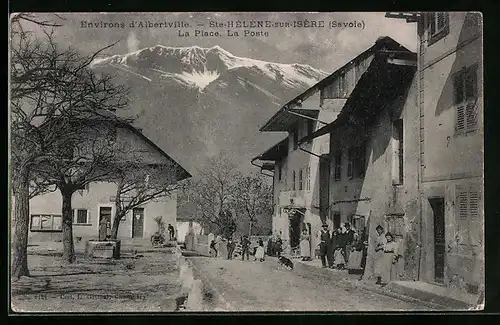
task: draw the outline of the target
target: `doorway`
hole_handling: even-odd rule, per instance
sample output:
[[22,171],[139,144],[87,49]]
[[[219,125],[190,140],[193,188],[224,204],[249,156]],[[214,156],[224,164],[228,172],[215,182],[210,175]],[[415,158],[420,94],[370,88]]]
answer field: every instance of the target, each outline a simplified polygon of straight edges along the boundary
[[134,208],[133,211],[132,228],[132,238],[142,238],[143,236],[144,220],[144,208]]
[[328,212],[329,208],[329,197],[330,175],[330,163],[326,155],[322,155],[322,157],[319,162],[319,196],[320,214],[320,218],[322,222],[326,222],[329,214]]
[[99,224],[101,224],[102,220],[105,220],[106,222],[107,227],[106,236],[110,235],[111,230],[112,216],[112,208],[110,207],[100,206],[99,209]]
[[294,249],[298,247],[300,243],[300,237],[302,229],[303,217],[303,213],[302,215],[301,211],[295,210],[295,211],[289,218],[289,226],[290,242],[290,246],[293,250]]
[[429,202],[432,209],[433,214],[434,236],[434,278],[435,282],[442,284],[444,281],[445,253],[445,205],[443,196],[436,198],[429,198]]

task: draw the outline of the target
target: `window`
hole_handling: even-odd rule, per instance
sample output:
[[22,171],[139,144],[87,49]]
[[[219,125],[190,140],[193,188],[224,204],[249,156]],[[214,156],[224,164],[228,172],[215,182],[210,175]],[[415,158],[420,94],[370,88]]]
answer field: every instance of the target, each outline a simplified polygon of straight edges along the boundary
[[344,98],[346,96],[347,86],[347,80],[345,72],[342,72],[339,77],[338,92],[340,98]]
[[73,223],[78,224],[86,224],[90,223],[88,219],[88,210],[86,209],[77,209],[76,211],[75,222]]
[[457,186],[456,199],[456,206],[458,210],[456,221],[459,239],[459,244],[466,246],[477,246],[481,240],[480,236],[482,227],[480,220],[480,195],[479,186],[475,185],[470,185],[468,186]]
[[470,67],[465,67],[455,74],[454,79],[454,103],[456,107],[456,132],[467,132],[475,130],[477,126],[477,100],[478,96],[477,73],[477,64]]
[[341,150],[337,150],[334,154],[334,180],[336,181],[340,181],[341,179],[341,175],[342,157],[342,152]]
[[300,169],[299,172],[299,180],[298,189],[299,191],[303,190],[303,169]]
[[366,146],[364,143],[358,146],[349,148],[348,151],[348,178],[351,179],[364,176],[366,161]]
[[449,20],[448,13],[442,12],[429,13],[428,17],[429,21],[428,22],[428,31],[429,33],[428,40],[429,38],[428,45],[430,45],[436,42],[446,36],[449,32]]
[[340,228],[341,222],[341,212],[339,211],[335,211],[333,215],[333,228],[335,229]]
[[403,143],[404,145],[403,136],[403,119],[399,119],[393,122],[394,137],[395,143],[394,161],[393,159],[394,167],[393,184],[399,184],[397,185],[403,184],[404,168]]
[[353,171],[353,167],[355,156],[355,149],[352,147],[348,149],[348,178],[351,179],[352,179],[354,175]]
[[295,169],[292,174],[292,190],[295,191],[296,189],[296,174]]
[[311,190],[311,174],[310,167],[309,165],[306,169],[306,190],[309,191]]
[[31,215],[31,222],[30,231],[62,231],[62,215]]

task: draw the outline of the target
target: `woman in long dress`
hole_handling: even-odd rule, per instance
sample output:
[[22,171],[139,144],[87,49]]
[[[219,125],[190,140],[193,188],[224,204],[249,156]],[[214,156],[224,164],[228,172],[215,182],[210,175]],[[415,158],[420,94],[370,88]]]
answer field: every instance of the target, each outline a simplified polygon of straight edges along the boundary
[[258,246],[255,255],[255,259],[261,261],[261,262],[264,261],[264,255],[265,253],[264,248],[264,244],[262,239],[259,239],[258,244]]
[[381,266],[381,285],[384,286],[388,284],[391,280],[391,276],[395,274],[395,265],[399,257],[398,248],[398,244],[394,240],[393,236],[389,231],[385,235],[386,239],[386,243],[383,247],[383,254]]
[[346,243],[346,227],[342,227],[337,229],[337,233],[335,238],[334,263],[334,267],[341,270],[345,268],[345,264],[346,264],[345,260],[344,251]]
[[302,259],[302,261],[309,261],[311,260],[310,243],[310,236],[308,233],[307,229],[303,229],[300,240],[300,255]]
[[376,229],[378,235],[375,241],[375,252],[374,256],[375,260],[374,267],[374,275],[377,279],[376,284],[381,284],[383,256],[384,256],[384,251],[383,251],[386,240],[385,236],[384,229],[382,226],[378,225]]

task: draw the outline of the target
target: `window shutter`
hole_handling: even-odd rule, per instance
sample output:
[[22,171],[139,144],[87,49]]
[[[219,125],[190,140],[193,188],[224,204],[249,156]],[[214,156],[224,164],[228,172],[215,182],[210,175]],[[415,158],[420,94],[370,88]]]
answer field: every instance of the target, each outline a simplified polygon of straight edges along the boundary
[[437,18],[437,30],[440,30],[444,28],[446,23],[446,17],[444,12],[439,12],[436,14]]
[[75,209],[73,209],[71,210],[72,216],[72,221],[73,225],[75,223],[77,223],[77,218]]
[[467,128],[473,128],[476,126],[477,122],[477,117],[476,102],[471,102],[466,104],[466,120]]
[[462,105],[457,107],[457,111],[456,130],[458,131],[463,130],[465,127],[465,105]]
[[348,172],[348,178],[351,179],[353,178],[353,150],[354,149],[350,148],[348,150],[348,169],[347,174]]
[[468,237],[467,233],[468,227],[468,195],[467,190],[461,187],[457,187],[457,197],[458,215],[457,226],[459,235],[461,240],[460,244],[468,244]]
[[92,224],[91,215],[91,211],[89,210],[87,210],[87,222],[88,224]]
[[471,186],[469,193],[469,213],[470,223],[469,221],[470,236],[469,240],[471,245],[479,245],[479,233],[481,232],[480,213],[480,209],[479,211],[480,206],[479,202],[480,200],[480,196],[479,189],[473,186]]

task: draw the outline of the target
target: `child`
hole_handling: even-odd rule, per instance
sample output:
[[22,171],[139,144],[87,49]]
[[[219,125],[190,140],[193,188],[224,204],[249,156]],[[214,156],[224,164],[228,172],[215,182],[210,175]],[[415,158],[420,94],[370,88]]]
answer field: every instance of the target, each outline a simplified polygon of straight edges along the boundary
[[259,239],[258,243],[259,247],[258,245],[255,255],[255,260],[264,261],[264,244],[262,239]]

